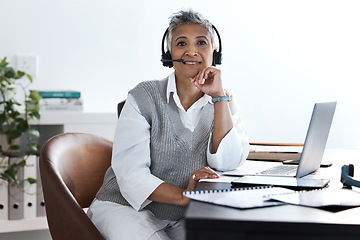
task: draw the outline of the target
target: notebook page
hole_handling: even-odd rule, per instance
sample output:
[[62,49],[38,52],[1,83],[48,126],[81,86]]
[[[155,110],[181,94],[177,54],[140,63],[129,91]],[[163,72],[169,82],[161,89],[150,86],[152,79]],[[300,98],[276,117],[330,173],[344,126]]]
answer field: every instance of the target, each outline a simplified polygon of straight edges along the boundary
[[261,187],[238,188],[219,190],[212,190],[190,191],[184,192],[183,195],[191,199],[215,204],[219,205],[226,206],[243,209],[261,207],[277,205],[281,205],[284,203],[273,201],[269,201],[268,195],[277,194],[283,194],[293,192],[295,191],[279,187],[265,186],[259,186]]

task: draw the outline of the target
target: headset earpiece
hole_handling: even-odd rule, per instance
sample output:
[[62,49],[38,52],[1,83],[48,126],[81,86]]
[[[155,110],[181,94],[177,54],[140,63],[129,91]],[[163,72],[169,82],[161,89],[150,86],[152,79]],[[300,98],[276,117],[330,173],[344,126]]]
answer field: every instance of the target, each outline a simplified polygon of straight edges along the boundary
[[213,61],[212,66],[221,65],[222,57],[222,53],[215,50],[214,49],[213,56]]
[[173,63],[170,61],[167,60],[172,60],[172,58],[170,52],[170,51],[165,52],[164,48],[165,40],[169,30],[169,28],[167,28],[163,36],[162,41],[162,51],[161,60],[163,64],[163,66],[171,68],[172,66],[173,68]]
[[219,33],[217,29],[213,24],[212,26],[214,30],[217,35],[219,43],[219,51],[215,50],[214,49],[213,56],[213,61],[212,65],[214,66],[223,64],[222,63],[222,47],[221,38]]
[[163,52],[161,60],[163,64],[163,66],[171,68],[172,66],[173,68],[173,63],[170,61],[166,61],[168,60],[172,60],[172,55],[171,57],[170,51],[168,51],[164,53]]

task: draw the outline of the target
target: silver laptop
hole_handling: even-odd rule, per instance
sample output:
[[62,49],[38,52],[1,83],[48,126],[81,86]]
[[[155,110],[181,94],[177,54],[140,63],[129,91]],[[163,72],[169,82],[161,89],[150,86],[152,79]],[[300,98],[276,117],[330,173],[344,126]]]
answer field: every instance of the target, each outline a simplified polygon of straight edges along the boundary
[[301,156],[298,165],[280,165],[270,168],[261,170],[257,169],[255,173],[253,169],[240,168],[233,171],[224,172],[223,175],[240,176],[254,175],[259,176],[283,176],[300,178],[318,170],[321,164],[322,159],[329,133],[335,110],[336,106],[336,102],[326,102],[322,103],[316,103],[314,107]]

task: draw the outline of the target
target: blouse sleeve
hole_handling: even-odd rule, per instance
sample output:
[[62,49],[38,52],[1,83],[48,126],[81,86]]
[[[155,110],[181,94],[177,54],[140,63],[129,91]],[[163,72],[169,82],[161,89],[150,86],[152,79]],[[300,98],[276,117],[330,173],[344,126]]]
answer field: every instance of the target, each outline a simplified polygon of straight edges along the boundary
[[240,114],[238,105],[234,96],[233,95],[230,104],[230,109],[234,126],[221,141],[219,146],[217,152],[213,154],[210,152],[212,139],[212,135],[210,136],[209,141],[207,152],[207,159],[209,166],[219,171],[225,171],[232,170],[236,168],[244,163],[248,155],[250,147],[248,138],[244,128],[242,120]]
[[113,155],[111,165],[116,176],[120,191],[123,196],[135,210],[139,211],[152,201],[146,199],[150,196],[150,195],[163,181],[151,174],[150,169],[150,127],[148,123],[140,113],[137,105],[133,97],[129,93],[117,123],[113,144]]

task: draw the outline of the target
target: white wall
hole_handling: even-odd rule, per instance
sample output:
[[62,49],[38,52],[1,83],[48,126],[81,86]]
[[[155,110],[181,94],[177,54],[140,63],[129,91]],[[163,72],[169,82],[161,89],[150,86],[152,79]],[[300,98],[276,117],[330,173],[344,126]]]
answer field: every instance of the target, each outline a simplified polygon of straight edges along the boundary
[[166,77],[172,70],[163,67],[160,61],[161,39],[168,23],[168,18],[173,12],[190,7],[200,12],[212,22],[220,32],[223,43],[223,77],[227,87],[237,95],[241,108],[244,121],[251,141],[294,142],[303,142],[314,102],[318,101],[337,100],[338,104],[329,140],[328,147],[340,148],[360,148],[360,112],[357,82],[360,78],[360,2],[356,0],[303,0],[299,1],[283,0],[233,0],[202,0],[161,1],[133,0],[129,1],[115,0],[0,0],[0,57],[7,56],[13,64],[17,53],[36,54],[39,58],[39,75],[35,78],[34,89],[76,89],[81,90],[87,112],[115,112],[117,103],[125,98],[127,91],[141,81]]

